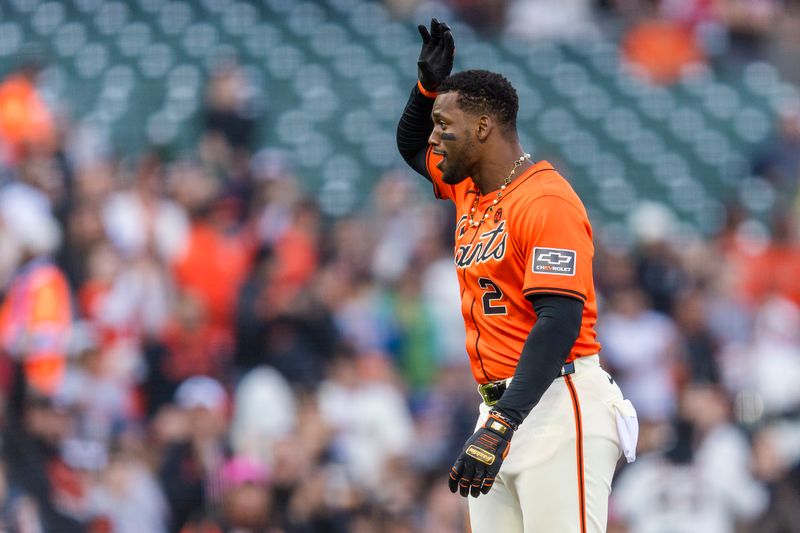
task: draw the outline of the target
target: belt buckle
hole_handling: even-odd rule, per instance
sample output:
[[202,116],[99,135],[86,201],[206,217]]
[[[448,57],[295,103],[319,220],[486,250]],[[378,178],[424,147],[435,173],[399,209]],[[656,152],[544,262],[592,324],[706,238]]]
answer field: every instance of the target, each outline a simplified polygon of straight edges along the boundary
[[491,407],[497,403],[502,395],[502,391],[499,387],[505,382],[490,382],[478,386],[478,391],[486,405]]

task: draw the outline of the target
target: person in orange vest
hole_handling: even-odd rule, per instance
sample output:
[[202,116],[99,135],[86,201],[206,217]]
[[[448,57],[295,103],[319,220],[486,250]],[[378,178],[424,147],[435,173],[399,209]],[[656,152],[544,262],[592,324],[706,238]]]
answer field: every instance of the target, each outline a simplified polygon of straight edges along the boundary
[[18,163],[25,154],[31,150],[38,152],[53,153],[58,142],[57,126],[54,114],[40,94],[36,86],[37,79],[40,71],[40,65],[33,63],[24,65],[0,82],[0,149],[6,162],[12,165]]
[[[5,294],[0,303],[0,363],[7,370],[14,367],[25,380],[25,386],[44,396],[52,396],[57,392],[65,374],[70,328],[72,320],[71,292],[65,274],[48,258],[59,246],[61,235],[60,229],[56,221],[37,199],[38,191],[26,186],[13,185],[0,190],[0,237],[15,248],[17,269],[4,287],[0,285],[0,293]],[[6,372],[4,385],[10,386],[11,372]]]

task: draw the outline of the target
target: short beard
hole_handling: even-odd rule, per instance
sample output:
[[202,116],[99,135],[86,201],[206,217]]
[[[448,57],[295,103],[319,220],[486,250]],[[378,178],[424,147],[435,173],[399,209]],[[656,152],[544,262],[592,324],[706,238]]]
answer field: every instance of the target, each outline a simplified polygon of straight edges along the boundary
[[460,161],[457,166],[447,166],[442,175],[442,181],[446,184],[451,185],[455,185],[465,180],[470,174],[467,160],[474,147],[474,142],[468,134],[460,150],[456,153],[452,154],[455,158],[451,159],[449,152],[446,161],[452,161],[456,159]]

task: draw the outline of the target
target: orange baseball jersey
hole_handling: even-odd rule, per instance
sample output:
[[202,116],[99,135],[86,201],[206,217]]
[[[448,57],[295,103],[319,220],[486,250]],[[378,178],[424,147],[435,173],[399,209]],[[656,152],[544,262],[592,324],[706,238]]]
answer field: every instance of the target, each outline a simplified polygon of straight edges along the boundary
[[470,227],[468,214],[480,192],[470,178],[456,185],[447,185],[441,181],[442,172],[436,166],[441,159],[428,148],[426,163],[437,198],[453,200],[457,210],[457,222],[454,253],[461,294],[461,304],[466,330],[466,346],[475,380],[482,383],[513,377],[525,341],[536,321],[536,315],[527,297],[537,294],[563,295],[579,299],[584,305],[580,332],[567,361],[597,353],[600,349],[595,330],[597,310],[592,270],[593,247],[591,226],[583,204],[568,182],[546,161],[539,162],[521,174],[507,186],[498,203],[489,211],[497,194],[491,193],[480,198],[474,218],[481,221],[487,211],[491,214],[476,228]]

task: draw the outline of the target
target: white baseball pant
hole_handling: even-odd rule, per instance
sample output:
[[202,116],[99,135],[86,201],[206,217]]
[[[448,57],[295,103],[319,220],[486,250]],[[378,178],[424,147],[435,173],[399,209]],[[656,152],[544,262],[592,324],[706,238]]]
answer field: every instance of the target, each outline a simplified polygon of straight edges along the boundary
[[[612,479],[621,451],[616,414],[624,400],[619,387],[600,366],[598,355],[576,359],[574,373],[555,380],[513,436],[509,452],[489,493],[475,498],[469,497],[469,516],[473,533],[594,533],[606,531],[608,507]],[[490,408],[481,402],[479,419],[476,428],[484,424]],[[632,435],[632,439],[634,450],[636,437]]]

